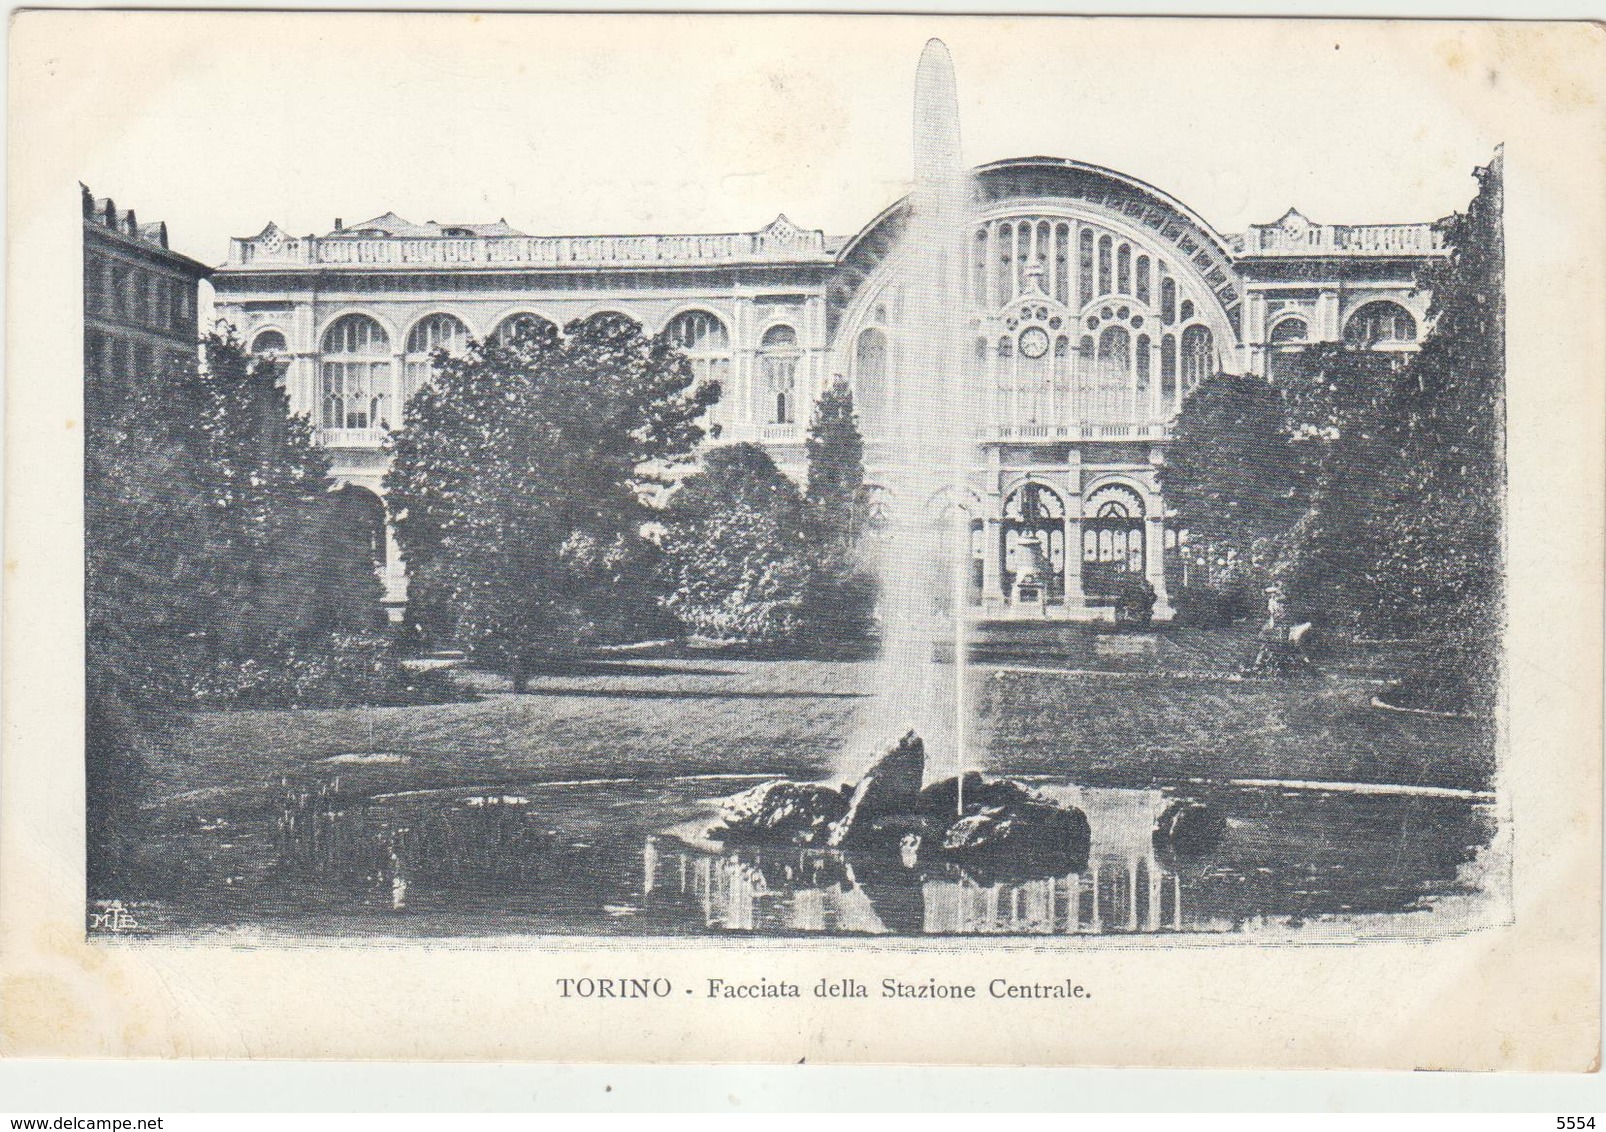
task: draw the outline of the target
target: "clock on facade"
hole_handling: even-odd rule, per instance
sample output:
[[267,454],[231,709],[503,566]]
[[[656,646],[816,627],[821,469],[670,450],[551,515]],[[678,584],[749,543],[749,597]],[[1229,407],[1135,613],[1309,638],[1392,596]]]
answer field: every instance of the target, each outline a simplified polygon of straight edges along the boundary
[[1039,327],[1030,327],[1022,333],[1019,340],[1021,353],[1027,357],[1035,359],[1043,356],[1047,351],[1049,344],[1049,337],[1046,331]]

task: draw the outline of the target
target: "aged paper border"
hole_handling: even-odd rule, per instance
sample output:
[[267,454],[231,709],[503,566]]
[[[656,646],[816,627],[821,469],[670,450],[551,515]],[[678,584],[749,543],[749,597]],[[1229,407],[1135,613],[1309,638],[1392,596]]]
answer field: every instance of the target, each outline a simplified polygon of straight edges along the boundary
[[[131,20],[104,13],[34,13],[12,22],[5,646],[5,748],[0,770],[0,1052],[25,1055],[259,1057],[1117,1065],[1283,1068],[1595,1069],[1599,1044],[1603,360],[1606,356],[1606,31],[1595,25],[1344,24],[1343,35],[1410,68],[1461,111],[1472,105],[1506,141],[1509,292],[1511,620],[1506,761],[1499,789],[1510,814],[1513,922],[1450,938],[1268,948],[1205,941],[1189,947],[936,947],[916,941],[730,947],[722,943],[619,949],[578,941],[478,941],[474,946],[87,946],[82,935],[82,699],[77,157],[108,113],[54,80],[83,20]],[[553,977],[643,971],[689,986],[705,978],[930,975],[942,979],[1076,979],[1096,994],[1070,1012],[1057,1004],[732,1004],[679,994],[664,1002],[577,1003],[556,998]],[[127,34],[169,60],[231,16],[190,13],[129,21]],[[113,80],[129,96],[179,80],[177,74],[148,74],[137,51]],[[793,20],[790,36],[827,36],[828,17],[743,17]],[[1498,100],[1479,93],[1489,67],[1504,76]],[[370,33],[384,36],[399,17],[367,14]],[[1212,20],[1209,36],[1266,29]],[[1200,25],[1170,23],[1164,34],[1205,35]],[[933,35],[953,17],[930,17]]]

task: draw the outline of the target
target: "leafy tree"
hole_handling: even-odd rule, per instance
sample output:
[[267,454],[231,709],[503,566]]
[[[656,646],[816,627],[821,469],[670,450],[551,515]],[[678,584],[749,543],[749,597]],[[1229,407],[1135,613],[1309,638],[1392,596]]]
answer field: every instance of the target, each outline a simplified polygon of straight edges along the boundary
[[653,513],[644,500],[668,487],[673,466],[687,457],[704,434],[698,421],[718,396],[718,387],[696,386],[688,363],[661,335],[649,338],[629,320],[601,316],[568,324],[560,336],[549,328],[526,332],[510,342],[471,343],[464,357],[435,356],[436,378],[409,402],[386,481],[398,541],[412,573],[411,590],[420,608],[450,622],[425,628],[456,639],[477,658],[503,671],[520,690],[533,666],[548,657],[633,632],[651,614],[655,548],[641,534]]
[[684,480],[667,508],[663,543],[670,593],[666,605],[690,630],[711,638],[774,641],[791,639],[803,626],[803,602],[814,565],[806,543],[807,507],[795,484],[779,470],[765,450],[753,444],[741,443],[708,451],[700,471]]
[[874,604],[875,581],[861,550],[868,517],[863,441],[857,425],[851,388],[840,378],[823,392],[815,407],[806,442],[808,477],[806,497],[809,540],[813,558],[802,616],[812,635],[837,640],[862,638],[867,633]]
[[863,439],[858,429],[852,390],[840,377],[824,391],[815,406],[806,441],[808,476],[806,498],[823,541],[848,549],[857,544],[864,532],[866,494]]
[[1160,475],[1164,494],[1195,543],[1210,547],[1213,553],[1247,565],[1265,559],[1276,542],[1285,536],[1308,507],[1308,487],[1290,419],[1289,406],[1281,390],[1257,376],[1221,374],[1202,383],[1184,402]]
[[1503,191],[1503,158],[1499,152],[1489,166],[1475,171],[1481,187],[1467,210],[1444,223],[1449,256],[1434,266],[1424,283],[1432,289],[1431,332],[1400,375],[1391,412],[1395,457],[1382,481],[1388,487],[1374,507],[1377,541],[1373,572],[1382,605],[1410,633],[1425,643],[1415,689],[1428,702],[1487,710],[1496,691],[1504,605],[1505,381]]
[[203,363],[180,390],[188,408],[188,444],[213,520],[209,578],[215,599],[208,630],[214,652],[223,658],[265,660],[283,651],[293,640],[374,629],[381,595],[370,536],[373,524],[330,486],[328,455],[313,443],[311,423],[305,415],[293,415],[273,361],[249,356],[227,327],[220,327],[202,341]]
[[211,586],[212,519],[196,466],[186,445],[185,424],[174,410],[181,388],[178,376],[167,370],[121,373],[91,365],[85,377],[85,455],[84,459],[87,871],[91,896],[128,884],[129,854],[138,837],[139,798],[146,760],[165,731],[181,723],[192,675],[199,663],[195,634],[203,628],[216,596]]

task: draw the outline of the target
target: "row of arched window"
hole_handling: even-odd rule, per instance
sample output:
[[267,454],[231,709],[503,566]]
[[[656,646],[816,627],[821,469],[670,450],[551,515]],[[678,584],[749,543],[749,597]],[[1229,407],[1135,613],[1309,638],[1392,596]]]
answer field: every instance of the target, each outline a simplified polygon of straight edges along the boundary
[[[1355,349],[1391,349],[1414,343],[1419,335],[1416,318],[1402,304],[1389,300],[1376,300],[1364,304],[1354,311],[1345,322],[1343,336],[1346,345]],[[1289,315],[1273,323],[1268,336],[1268,376],[1275,378],[1284,374],[1290,361],[1310,340],[1310,325],[1303,316]]]
[[[319,419],[325,429],[372,429],[389,427],[393,356],[389,336],[377,319],[353,312],[339,318],[326,329],[321,342],[320,376],[322,397]],[[772,424],[795,423],[798,409],[797,370],[801,353],[795,328],[778,324],[767,329],[760,342],[756,417]],[[697,381],[728,384],[732,361],[730,337],[723,320],[705,310],[690,310],[675,316],[664,329],[671,344],[687,355]],[[409,332],[402,362],[405,376],[404,401],[430,378],[433,351],[459,352],[465,349],[471,333],[463,321],[448,313],[434,313],[418,321]],[[517,313],[501,321],[492,332],[491,339],[501,344],[558,332],[556,325],[532,313]],[[285,354],[289,346],[282,331],[267,328],[256,335],[250,346],[254,355]],[[593,317],[625,320],[627,316],[607,312]]]
[[1033,277],[1042,292],[1068,308],[1081,309],[1099,299],[1129,297],[1147,306],[1158,294],[1163,320],[1169,325],[1177,319],[1176,284],[1162,261],[1113,231],[1063,219],[1032,217],[992,221],[975,232],[972,260],[972,299],[983,311],[991,311],[1032,291]]
[[[1220,368],[1210,328],[1196,323],[1177,333],[1161,327],[1153,333],[1130,325],[1142,318],[1130,316],[1123,321],[1111,321],[1078,336],[1034,322],[996,338],[979,337],[974,341],[977,377],[991,382],[996,398],[994,413],[998,423],[1016,425],[1087,423],[1125,423],[1166,419],[1180,407],[1180,400]],[[890,409],[890,342],[883,328],[863,329],[856,340],[853,361],[853,387],[861,419],[872,432]]]

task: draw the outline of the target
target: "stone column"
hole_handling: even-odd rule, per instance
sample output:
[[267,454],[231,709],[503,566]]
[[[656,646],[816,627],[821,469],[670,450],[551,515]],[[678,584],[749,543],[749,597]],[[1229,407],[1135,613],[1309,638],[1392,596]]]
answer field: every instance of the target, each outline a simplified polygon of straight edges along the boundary
[[1336,341],[1342,339],[1342,328],[1340,324],[1340,307],[1339,296],[1335,290],[1324,289],[1318,297],[1315,310],[1315,316],[1311,325],[1311,340],[1316,341]]
[[995,617],[1003,614],[1004,596],[1002,589],[1002,564],[1001,511],[1003,498],[1001,491],[1001,453],[998,445],[989,445],[986,450],[986,480],[983,502],[986,512],[984,516],[984,548],[982,594],[982,609],[984,617]]
[[732,391],[736,399],[730,419],[738,435],[730,439],[756,440],[758,422],[753,409],[756,377],[754,373],[756,348],[753,325],[753,304],[750,296],[738,294],[734,300],[732,334],[733,353],[732,360]]
[[[1169,600],[1164,569],[1164,519],[1151,514],[1145,521],[1145,575],[1157,594],[1153,614],[1154,620],[1167,621],[1174,617],[1175,611]],[[1156,511],[1160,509],[1156,497],[1151,497],[1150,501]]]
[[1068,457],[1069,468],[1067,477],[1066,510],[1064,522],[1065,556],[1065,585],[1064,606],[1067,618],[1080,620],[1085,609],[1085,595],[1082,582],[1083,551],[1082,542],[1082,487],[1081,454],[1078,449],[1072,449]]
[[408,580],[405,562],[401,555],[387,508],[385,532],[386,561],[382,579],[384,589],[383,602],[390,621],[399,623],[403,617],[408,596]]
[[[1266,298],[1261,292],[1252,292],[1247,295],[1243,310],[1243,324],[1244,372],[1264,376],[1268,373],[1265,326]],[[1179,349],[1179,387],[1181,365]]]

